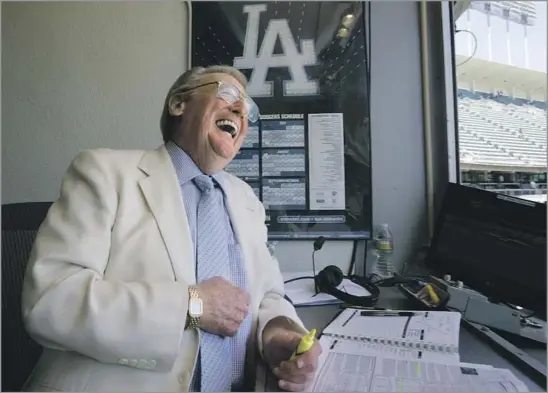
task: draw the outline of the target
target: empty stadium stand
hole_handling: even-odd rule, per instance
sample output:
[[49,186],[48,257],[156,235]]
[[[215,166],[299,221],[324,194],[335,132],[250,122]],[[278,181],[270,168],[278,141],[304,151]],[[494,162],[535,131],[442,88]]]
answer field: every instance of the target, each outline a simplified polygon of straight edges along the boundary
[[461,162],[473,164],[512,167],[546,168],[547,158],[546,150],[547,146],[547,130],[546,126],[547,118],[546,104],[538,102],[528,102],[522,99],[514,99],[506,96],[467,91],[459,89],[458,93],[459,145]]

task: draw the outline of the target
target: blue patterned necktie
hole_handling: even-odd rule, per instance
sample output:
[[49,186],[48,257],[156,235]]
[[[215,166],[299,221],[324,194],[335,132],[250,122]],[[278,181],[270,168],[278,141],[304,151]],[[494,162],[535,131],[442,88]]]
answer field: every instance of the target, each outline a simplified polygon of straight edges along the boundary
[[[230,281],[230,270],[227,231],[223,226],[226,212],[223,203],[223,197],[221,189],[215,189],[212,178],[206,175],[200,175],[192,179],[201,192],[201,197],[198,205],[196,246],[197,256],[197,283],[218,275]],[[230,391],[232,379],[232,344],[229,337],[223,337],[206,332],[200,331],[201,342],[200,355],[201,385],[199,389],[203,392],[213,392]]]

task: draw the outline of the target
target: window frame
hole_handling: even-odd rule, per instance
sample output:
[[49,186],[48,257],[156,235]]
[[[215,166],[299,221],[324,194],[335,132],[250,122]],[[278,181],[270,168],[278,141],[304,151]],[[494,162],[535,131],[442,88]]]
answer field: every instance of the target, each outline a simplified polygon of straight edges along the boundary
[[458,110],[457,91],[456,68],[455,45],[454,32],[455,28],[454,11],[454,6],[453,2],[440,2],[441,8],[441,16],[442,30],[444,79],[443,77],[445,97],[446,132],[448,161],[448,182],[460,184],[461,180],[460,165],[460,155],[458,139]]

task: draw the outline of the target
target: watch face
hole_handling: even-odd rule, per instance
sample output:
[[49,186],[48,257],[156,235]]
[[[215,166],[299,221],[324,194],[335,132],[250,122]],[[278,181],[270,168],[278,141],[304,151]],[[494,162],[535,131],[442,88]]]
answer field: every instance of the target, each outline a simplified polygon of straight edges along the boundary
[[199,299],[191,299],[189,303],[189,315],[194,317],[198,317],[202,315],[203,311],[202,308],[202,301]]

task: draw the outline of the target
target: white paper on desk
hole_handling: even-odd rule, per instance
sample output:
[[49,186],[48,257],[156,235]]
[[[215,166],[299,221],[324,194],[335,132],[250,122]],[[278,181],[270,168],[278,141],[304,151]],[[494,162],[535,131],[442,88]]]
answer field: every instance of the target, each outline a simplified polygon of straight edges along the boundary
[[412,311],[415,315],[411,317],[401,316],[361,316],[360,310],[349,308],[344,310],[341,314],[324,329],[323,333],[329,335],[341,335],[355,337],[378,338],[390,340],[399,340],[407,342],[421,343],[421,348],[425,345],[434,345],[433,350],[445,350],[450,349],[454,352],[458,352],[459,334],[461,317],[460,313],[445,311]]
[[439,362],[449,364],[459,364],[460,358],[458,352],[442,352],[428,351],[407,347],[401,347],[380,343],[351,340],[347,339],[328,336],[323,335],[319,340],[323,350],[336,350],[340,352],[351,354],[375,356],[376,357],[389,357],[399,359],[416,360],[420,360],[432,362]]
[[[256,392],[277,392],[282,391],[277,385],[277,380],[269,370],[268,366],[261,360],[257,361],[256,374],[256,382],[254,390]],[[490,365],[475,364],[471,363],[460,363],[459,365],[462,367],[479,368],[486,368],[491,369],[494,367]],[[333,340],[328,337],[323,336],[320,338],[320,342],[325,353],[329,350],[329,343]],[[430,358],[426,359],[424,360],[432,361],[436,361]]]
[[458,364],[449,364],[383,357],[375,357],[374,355],[346,353],[335,350],[324,350],[319,360],[318,369],[315,378],[307,391],[320,392],[394,392],[398,391],[413,392],[469,392],[473,391],[482,392],[528,392],[526,385],[516,378],[509,370],[503,369],[480,367],[464,367]]
[[[294,305],[310,305],[333,304],[342,303],[340,300],[328,294],[323,293],[315,294],[314,281],[312,278],[308,278],[288,283],[284,285],[285,291],[285,295],[290,298]],[[371,294],[366,289],[356,284],[349,280],[345,279],[338,287],[339,290],[343,291],[355,296],[368,296]],[[312,272],[292,272],[283,274],[284,281],[299,277],[312,277]]]

